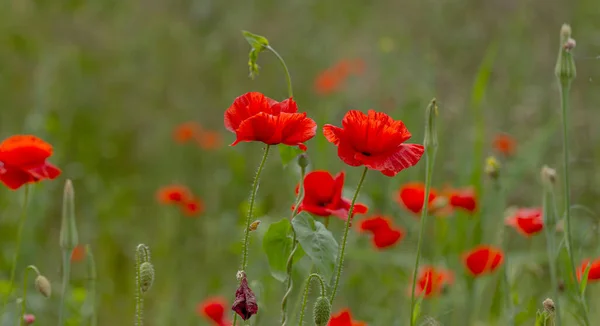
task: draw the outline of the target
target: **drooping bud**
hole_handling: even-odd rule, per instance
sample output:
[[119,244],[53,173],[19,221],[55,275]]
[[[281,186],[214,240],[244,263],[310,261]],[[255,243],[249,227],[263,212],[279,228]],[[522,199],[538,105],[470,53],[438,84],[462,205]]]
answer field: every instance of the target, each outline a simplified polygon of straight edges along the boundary
[[486,159],[485,172],[491,179],[495,180],[499,177],[499,173],[501,166],[501,165],[495,157],[491,156],[490,156]]
[[78,244],[78,235],[76,226],[74,198],[74,189],[71,180],[67,180],[65,184],[63,198],[63,206],[60,236],[60,247],[64,250],[72,251]]
[[308,155],[305,153],[299,154],[297,162],[301,169],[306,169],[310,163]]
[[435,97],[429,104],[426,111],[426,116],[425,137],[424,142],[425,150],[429,152],[429,150],[435,150],[438,145],[438,141],[436,123],[438,113],[438,109]]
[[140,266],[140,288],[142,293],[144,293],[148,291],[151,287],[153,283],[155,274],[154,273],[154,269],[152,263],[148,262],[143,262]]
[[261,222],[260,220],[256,220],[252,222],[249,227],[249,231],[255,231],[257,229]]
[[541,179],[544,186],[548,189],[552,189],[556,181],[556,170],[544,165],[541,170]]
[[561,29],[560,36],[560,45],[558,57],[557,62],[555,68],[555,74],[561,83],[562,84],[566,83],[570,83],[576,76],[576,69],[574,59],[572,55],[572,50],[575,46],[576,43],[574,39],[571,38],[571,27],[567,24],[563,24]]
[[258,306],[255,295],[250,288],[248,284],[246,276],[244,272],[238,272],[241,278],[240,284],[237,290],[236,289],[235,299],[232,306],[232,310],[236,312],[243,320],[248,320],[252,316],[258,312]]
[[40,292],[44,297],[48,298],[51,296],[52,288],[51,289],[51,284],[48,279],[44,276],[38,274],[38,275],[35,280],[35,287],[39,293]]
[[34,323],[35,321],[35,316],[32,314],[24,314],[23,317],[23,321],[25,324],[26,325],[30,325]]
[[331,305],[328,298],[324,296],[319,296],[315,303],[313,312],[314,320],[316,326],[326,326],[329,321],[331,312]]

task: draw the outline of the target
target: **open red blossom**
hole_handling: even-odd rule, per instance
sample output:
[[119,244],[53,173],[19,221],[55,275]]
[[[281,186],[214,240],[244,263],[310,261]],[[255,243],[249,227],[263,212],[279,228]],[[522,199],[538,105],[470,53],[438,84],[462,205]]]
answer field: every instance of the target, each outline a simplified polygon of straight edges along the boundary
[[393,246],[403,238],[405,233],[402,228],[392,226],[391,220],[389,217],[381,216],[375,216],[361,221],[361,223],[359,227],[362,232],[370,232],[373,236],[372,238],[373,244],[376,248],[381,249],[387,248]]
[[593,261],[590,261],[590,259],[585,259],[577,270],[576,274],[579,281],[581,281],[581,279],[584,273],[588,266],[589,265],[591,264],[591,266],[587,277],[588,281],[596,281],[600,280],[600,259],[597,259]]
[[530,237],[538,233],[543,230],[543,212],[541,208],[523,208],[516,210],[514,214],[510,216],[505,220],[505,224],[515,228],[521,234],[526,237]]
[[495,271],[503,262],[504,255],[501,249],[486,245],[479,245],[463,255],[463,262],[471,274],[476,277]]
[[181,209],[184,215],[188,217],[192,217],[196,216],[200,214],[204,211],[204,205],[201,199],[197,197],[195,197],[182,202]]
[[46,161],[53,154],[53,149],[51,145],[36,137],[31,135],[15,135],[4,140],[0,145],[0,181],[13,191],[19,188],[24,184],[37,182],[46,179],[54,179],[60,175],[61,171],[60,169]]
[[[343,220],[347,219],[351,203],[348,199],[342,198],[342,193],[345,175],[344,172],[340,172],[334,178],[329,172],[316,170],[306,174],[303,182],[304,190],[304,197],[299,207],[299,211],[305,211],[318,216],[327,217],[333,215]],[[353,215],[366,213],[368,210],[367,206],[359,203],[355,203],[353,211]],[[298,193],[298,186],[295,191]]]
[[192,198],[192,194],[189,188],[182,185],[174,184],[172,185],[164,186],[157,191],[157,199],[159,203],[166,204],[181,204],[188,201]]
[[387,176],[394,176],[399,172],[418,163],[424,152],[424,146],[416,144],[403,144],[412,136],[402,121],[393,119],[385,113],[369,110],[367,115],[360,111],[350,110],[344,117],[342,121],[342,128],[331,125],[324,125],[323,130],[324,134],[328,141],[338,146],[338,155],[343,162],[351,166],[365,166],[371,169],[379,171]]
[[258,312],[258,307],[255,295],[248,285],[247,279],[245,274],[242,274],[239,287],[236,291],[235,299],[231,309],[236,312],[243,320],[248,320],[250,317]]
[[[452,271],[444,269],[439,269],[432,266],[425,266],[421,268],[421,269],[417,277],[417,283],[415,289],[415,295],[420,296],[422,295],[426,298],[433,297],[439,295],[442,291],[445,286],[450,284],[454,281],[454,277]],[[411,287],[408,291],[410,295]]]
[[502,154],[506,156],[512,156],[515,152],[516,145],[516,141],[510,136],[506,134],[497,134],[494,139],[493,142],[493,146],[495,150]]
[[365,326],[368,325],[364,322],[358,321],[354,321],[352,318],[350,311],[347,309],[343,309],[337,314],[332,316],[328,323],[328,326]]
[[[398,192],[397,201],[403,205],[406,209],[416,214],[420,214],[424,204],[425,192],[425,184],[417,182],[412,182],[406,184],[402,186]],[[437,198],[437,191],[431,187],[428,200],[428,207],[431,211],[433,201]]]
[[203,303],[198,304],[196,312],[200,315],[212,321],[217,326],[230,326],[231,322],[226,318],[225,313],[225,308],[226,304],[224,299],[220,297],[216,297],[212,298],[207,298]]
[[270,145],[283,144],[291,146],[297,146],[303,150],[307,149],[303,143],[315,136],[317,126],[314,120],[306,117],[306,113],[297,113],[298,109],[296,102],[292,98],[279,102],[273,100],[258,92],[250,92],[236,98],[232,105],[226,111],[224,117],[225,127],[230,131],[235,133],[237,138],[230,146],[233,146],[243,141],[258,141]]
[[469,188],[451,190],[448,195],[449,199],[449,203],[452,208],[456,208],[465,210],[471,213],[475,212],[477,208],[477,201],[475,192],[472,187],[467,187]]

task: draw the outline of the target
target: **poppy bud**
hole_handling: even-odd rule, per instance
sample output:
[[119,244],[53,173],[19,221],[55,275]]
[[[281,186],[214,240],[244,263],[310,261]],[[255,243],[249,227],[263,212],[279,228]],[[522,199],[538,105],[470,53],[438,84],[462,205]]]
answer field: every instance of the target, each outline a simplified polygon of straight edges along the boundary
[[35,286],[38,292],[40,292],[44,297],[49,298],[51,295],[51,285],[48,279],[42,275],[38,275],[35,280]]
[[436,122],[438,113],[438,109],[435,97],[431,101],[427,108],[426,113],[427,118],[425,130],[425,134],[424,145],[426,150],[429,151],[429,149],[436,149],[438,145],[437,131],[436,126]]
[[145,262],[140,265],[140,288],[142,292],[143,293],[147,292],[151,287],[153,283],[154,279],[154,270],[153,265],[149,262]]
[[76,225],[75,217],[74,194],[73,186],[71,180],[67,180],[65,184],[63,196],[63,206],[61,227],[60,234],[60,247],[64,250],[72,251],[78,244],[78,235]]
[[567,24],[563,24],[560,35],[560,45],[558,57],[557,62],[555,68],[555,74],[561,83],[570,83],[576,76],[576,69],[574,60],[571,51],[575,46],[575,40],[571,38],[571,27]]
[[258,306],[255,295],[250,288],[248,284],[246,276],[244,272],[238,272],[238,276],[239,274],[241,279],[238,289],[236,290],[235,299],[232,306],[232,310],[236,312],[243,320],[248,320],[253,315],[258,312]]
[[485,172],[491,179],[495,180],[499,177],[499,173],[501,165],[500,164],[495,157],[491,156],[486,159]]
[[310,162],[309,159],[308,155],[304,153],[302,153],[302,154],[298,156],[298,165],[299,165],[301,169],[306,169]]
[[314,320],[316,326],[326,326],[330,318],[331,310],[331,306],[329,300],[325,296],[321,296],[317,298],[315,303],[313,312]]
[[549,313],[554,313],[555,309],[555,304],[553,300],[549,298],[548,298],[544,300],[543,303],[544,310],[548,312]]
[[35,316],[32,314],[27,314],[23,315],[23,321],[25,324],[26,325],[30,325],[34,323],[35,321]]
[[541,177],[543,184],[547,189],[551,189],[554,185],[556,181],[556,170],[544,165],[542,168],[541,173]]
[[255,231],[257,229],[261,222],[260,220],[256,220],[252,222],[249,227],[249,231]]

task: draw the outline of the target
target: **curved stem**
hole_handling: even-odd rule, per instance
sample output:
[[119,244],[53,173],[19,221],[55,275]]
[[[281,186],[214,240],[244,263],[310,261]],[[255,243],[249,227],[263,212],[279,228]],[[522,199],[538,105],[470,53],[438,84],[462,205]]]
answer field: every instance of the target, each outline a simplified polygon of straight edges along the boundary
[[555,303],[555,319],[556,326],[561,326],[561,311],[560,300],[558,294],[558,286],[555,249],[555,233],[554,235],[556,216],[552,216],[553,213],[549,201],[552,200],[551,193],[545,189],[543,199],[543,212],[544,230],[546,237],[547,252],[550,269],[550,275],[552,291],[552,295]]
[[20,249],[22,241],[22,235],[26,219],[27,213],[27,208],[29,196],[29,186],[25,184],[25,189],[24,200],[23,204],[22,213],[20,217],[19,222],[17,237],[17,241],[12,263],[9,282],[9,287],[4,299],[3,307],[0,316],[3,316],[7,306],[10,295],[11,296],[14,286],[15,275],[19,256],[20,254]]
[[333,304],[335,298],[341,275],[346,245],[348,235],[351,222],[353,215],[354,210],[354,206],[361,188],[366,176],[368,169],[369,168],[365,167],[361,176],[356,190],[352,199],[348,215],[345,226],[344,234],[342,240],[342,244],[341,249],[338,256],[338,262],[336,276],[330,300],[330,303]]
[[146,252],[144,248],[139,245],[136,254],[136,266],[135,264],[136,272],[136,315],[135,326],[143,326],[143,300],[141,288],[141,268],[140,270],[141,265],[145,260],[146,256]]
[[301,308],[299,322],[298,326],[299,325],[303,325],[303,322],[304,314],[307,302],[308,294],[310,286],[310,283],[313,278],[317,278],[320,284],[321,288],[321,296],[325,296],[326,295],[326,291],[324,282],[322,278],[319,274],[315,273],[311,273],[313,274],[310,274],[307,280],[303,297],[303,302]]
[[286,77],[288,92],[288,96],[293,99],[293,93],[291,76],[289,72],[288,68],[285,62],[278,52],[277,52],[270,46],[266,46],[266,49],[273,53],[277,58],[281,64],[284,69]]
[[28,274],[29,270],[33,270],[38,276],[40,275],[39,271],[35,266],[31,265],[30,265],[28,266],[27,266],[24,273],[23,286],[23,292],[21,304],[21,313],[19,314],[20,318],[19,325],[22,326],[25,324],[24,318],[26,311],[27,287],[28,288],[27,284]]
[[426,149],[426,165],[425,186],[425,190],[421,215],[420,227],[417,248],[415,263],[413,274],[411,292],[411,302],[410,325],[413,326],[415,320],[414,316],[415,310],[415,291],[422,246],[428,214],[428,201],[430,192],[433,169],[436,151],[436,147],[430,149]]
[[[502,230],[501,245],[502,249],[506,254],[504,258],[504,262],[502,267],[503,271],[502,273],[503,278],[502,281],[504,289],[505,309],[507,313],[507,317],[508,325],[514,326],[514,310],[511,298],[510,291],[510,285],[508,271],[509,261],[508,256],[508,244],[506,232]],[[501,184],[499,180],[496,180],[496,187],[494,187],[497,192],[498,216],[502,216],[504,212],[505,206],[505,194],[504,189]]]
[[63,249],[62,252],[63,274],[62,283],[62,293],[60,301],[59,310],[59,321],[58,326],[64,326],[64,310],[66,299],[68,293],[68,289],[70,277],[70,258],[73,250],[67,249]]

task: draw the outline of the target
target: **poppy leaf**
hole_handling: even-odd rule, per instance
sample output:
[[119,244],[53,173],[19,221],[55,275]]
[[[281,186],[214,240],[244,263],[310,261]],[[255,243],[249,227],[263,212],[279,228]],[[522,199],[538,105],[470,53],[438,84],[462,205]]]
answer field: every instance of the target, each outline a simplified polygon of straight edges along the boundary
[[269,46],[269,43],[267,39],[263,36],[251,33],[242,29],[242,33],[245,39],[246,39],[253,49],[255,49],[260,52],[261,51],[265,48]]
[[581,297],[582,296],[584,296],[587,284],[589,273],[592,266],[591,262],[590,264],[589,262],[585,269],[582,276],[581,277],[580,289],[579,289]]
[[286,166],[299,155],[303,153],[303,151],[297,147],[296,147],[280,144],[279,147],[279,151],[281,159],[281,161],[284,167]]
[[305,212],[302,212],[293,218],[292,223],[293,227],[296,232],[297,238],[305,252],[311,259],[318,271],[323,277],[327,281],[331,280],[334,272],[338,250],[338,244],[329,230],[319,221],[315,221],[312,216]]
[[[267,256],[272,276],[280,282],[285,282],[287,275],[287,261],[291,253],[293,246],[292,226],[288,218],[284,218],[279,221],[271,224],[268,229],[263,238],[263,249]],[[299,246],[294,256],[294,262],[302,258],[304,255],[303,249]]]

